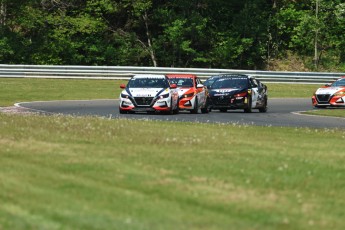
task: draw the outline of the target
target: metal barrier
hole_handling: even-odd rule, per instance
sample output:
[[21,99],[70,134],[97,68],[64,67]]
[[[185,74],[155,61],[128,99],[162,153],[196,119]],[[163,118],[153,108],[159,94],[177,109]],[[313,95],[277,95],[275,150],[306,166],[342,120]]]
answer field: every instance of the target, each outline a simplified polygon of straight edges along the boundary
[[86,79],[127,79],[136,74],[161,74],[178,73],[195,74],[204,80],[213,75],[226,74],[245,74],[254,76],[264,82],[271,83],[322,84],[331,82],[342,76],[345,76],[345,73],[304,72],[294,72],[272,71],[239,70],[227,69],[186,68],[153,67],[110,66],[68,66],[46,65],[12,65],[0,64],[0,77],[5,78],[63,78]]

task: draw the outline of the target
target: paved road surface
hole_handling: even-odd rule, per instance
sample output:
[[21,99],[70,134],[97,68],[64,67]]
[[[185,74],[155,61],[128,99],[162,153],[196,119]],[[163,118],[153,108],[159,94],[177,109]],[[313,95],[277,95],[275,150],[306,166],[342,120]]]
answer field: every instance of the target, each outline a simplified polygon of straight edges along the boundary
[[119,114],[118,109],[118,100],[101,100],[79,101],[59,101],[41,102],[19,103],[20,106],[50,113],[56,113],[80,116],[90,115],[116,118],[121,117],[136,119],[165,120],[174,121],[181,121],[219,123],[231,123],[248,124],[262,126],[279,126],[300,127],[323,128],[345,128],[345,119],[338,118],[298,115],[293,113],[300,111],[313,110],[310,99],[269,99],[269,108],[267,113],[260,113],[256,110],[252,113],[243,113],[243,110],[235,110],[224,113],[217,111],[213,111],[208,114],[195,114],[191,114],[186,111],[180,111],[180,114],[176,115],[148,114],[144,113],[134,114]]

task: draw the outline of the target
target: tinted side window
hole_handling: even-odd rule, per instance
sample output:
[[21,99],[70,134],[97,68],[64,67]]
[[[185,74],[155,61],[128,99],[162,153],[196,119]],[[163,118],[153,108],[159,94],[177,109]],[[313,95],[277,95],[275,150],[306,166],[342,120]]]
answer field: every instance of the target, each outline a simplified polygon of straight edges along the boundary
[[258,85],[255,79],[250,79],[250,83],[253,88],[258,87]]

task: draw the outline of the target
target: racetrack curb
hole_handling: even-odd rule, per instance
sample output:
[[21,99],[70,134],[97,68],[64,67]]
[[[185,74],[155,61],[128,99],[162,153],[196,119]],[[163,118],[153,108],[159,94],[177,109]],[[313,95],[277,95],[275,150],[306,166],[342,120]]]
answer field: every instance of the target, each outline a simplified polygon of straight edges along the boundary
[[1,113],[18,114],[37,114],[38,112],[31,109],[15,105],[14,106],[4,107],[0,107],[0,111]]
[[345,119],[345,118],[341,117],[330,116],[320,115],[307,114],[303,114],[303,112],[309,112],[307,111],[297,111],[295,112],[291,112],[291,114],[303,116],[318,117],[323,117],[332,118]]

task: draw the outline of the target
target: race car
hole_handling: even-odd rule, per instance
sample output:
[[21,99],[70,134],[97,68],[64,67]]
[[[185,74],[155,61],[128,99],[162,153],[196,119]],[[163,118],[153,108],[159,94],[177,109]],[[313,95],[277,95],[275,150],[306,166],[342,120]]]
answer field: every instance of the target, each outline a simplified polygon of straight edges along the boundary
[[251,76],[238,74],[228,74],[226,75],[222,75],[216,79],[210,87],[209,92],[209,110],[215,109],[224,112],[231,109],[243,109],[247,113],[251,113],[253,109],[257,109],[261,112],[266,112],[268,107],[267,106],[268,97],[267,92],[267,86],[263,84],[258,80]]
[[313,106],[317,108],[336,107],[344,107],[345,105],[345,76],[337,80],[331,84],[330,85],[328,84],[321,88],[317,89],[313,96],[312,97],[312,102]]
[[176,115],[179,111],[178,100],[178,93],[176,84],[170,84],[167,77],[164,75],[147,75],[136,75],[132,77],[129,81],[127,85],[122,84],[120,86],[123,90],[120,95],[119,113],[123,114],[123,113],[146,112],[158,112],[156,111],[165,112],[171,114],[175,113]]
[[207,102],[208,91],[206,87],[202,84],[200,80],[196,75],[190,74],[168,74],[167,76],[171,84],[176,84],[178,88],[179,100],[179,110],[187,110],[193,113],[197,114],[200,108],[202,113],[208,113]]

